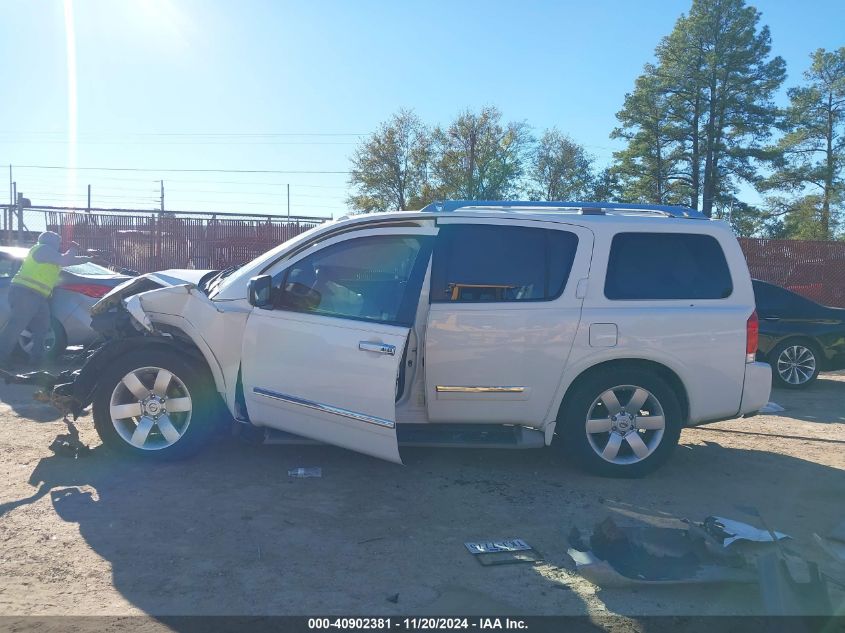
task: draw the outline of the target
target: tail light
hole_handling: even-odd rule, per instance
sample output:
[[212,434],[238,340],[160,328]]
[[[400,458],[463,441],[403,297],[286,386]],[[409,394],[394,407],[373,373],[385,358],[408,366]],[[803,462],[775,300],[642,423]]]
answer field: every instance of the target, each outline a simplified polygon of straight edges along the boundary
[[63,290],[74,292],[93,298],[99,299],[109,292],[110,288],[107,286],[95,284],[68,284],[60,286]]
[[750,363],[755,361],[759,342],[759,318],[755,309],[747,321],[746,363]]

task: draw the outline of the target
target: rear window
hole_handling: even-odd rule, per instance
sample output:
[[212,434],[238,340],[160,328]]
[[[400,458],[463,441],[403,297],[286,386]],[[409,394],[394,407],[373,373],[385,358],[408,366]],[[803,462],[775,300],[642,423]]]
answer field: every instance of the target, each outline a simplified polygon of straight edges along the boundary
[[93,276],[112,276],[116,274],[114,271],[99,265],[89,262],[71,265],[64,268],[65,271],[78,275]]
[[577,249],[578,237],[570,231],[497,225],[447,225],[442,227],[437,238],[432,267],[432,302],[510,302],[551,300],[560,295],[566,285]]
[[605,284],[605,295],[608,299],[621,300],[723,299],[731,295],[733,289],[730,271],[720,244],[713,236],[681,233],[621,233],[614,236],[611,247]]

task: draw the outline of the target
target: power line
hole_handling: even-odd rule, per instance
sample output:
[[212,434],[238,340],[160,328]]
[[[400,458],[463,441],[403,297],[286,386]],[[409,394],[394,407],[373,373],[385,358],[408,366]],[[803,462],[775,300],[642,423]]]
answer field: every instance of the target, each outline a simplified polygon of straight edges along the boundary
[[234,173],[259,174],[349,174],[349,171],[309,170],[251,170],[229,169],[162,169],[115,167],[81,167],[59,166],[29,165],[13,165],[13,168],[18,169],[70,170],[75,171],[106,171],[129,172],[162,173]]
[[[205,132],[201,133],[143,132],[119,133],[97,132],[81,132],[78,136],[90,136],[94,135],[111,136],[159,136],[196,137],[200,136],[213,137],[353,137],[368,136],[369,133],[312,132]],[[2,134],[23,135],[27,134],[46,135],[66,135],[67,131],[41,131],[8,130],[0,132]]]
[[135,141],[131,140],[111,141],[68,140],[12,139],[2,139],[5,144],[62,144],[85,145],[149,145],[153,146],[172,145],[253,145],[282,146],[286,145],[297,146],[341,146],[358,145],[354,142],[332,141],[211,141]]

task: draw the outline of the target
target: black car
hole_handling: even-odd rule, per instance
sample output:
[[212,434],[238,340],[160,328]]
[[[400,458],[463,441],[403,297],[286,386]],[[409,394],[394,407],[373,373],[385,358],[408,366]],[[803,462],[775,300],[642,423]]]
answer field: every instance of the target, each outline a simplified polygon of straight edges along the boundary
[[775,385],[790,388],[803,388],[815,380],[819,372],[845,368],[845,308],[836,308],[824,306],[781,287],[754,279],[753,284],[760,329],[758,358],[771,364]]

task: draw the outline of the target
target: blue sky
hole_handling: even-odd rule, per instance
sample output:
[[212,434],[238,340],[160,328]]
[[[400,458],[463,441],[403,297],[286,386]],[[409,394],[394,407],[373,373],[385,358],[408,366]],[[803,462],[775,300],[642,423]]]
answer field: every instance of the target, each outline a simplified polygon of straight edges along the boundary
[[[463,109],[496,104],[507,119],[528,121],[537,131],[555,125],[586,146],[602,165],[618,145],[607,138],[623,99],[660,39],[689,6],[689,0],[513,2],[332,1],[184,0],[4,0],[0,5],[0,56],[5,90],[0,105],[0,165],[12,164],[20,189],[36,203],[84,202],[86,186],[92,184],[94,206],[156,207],[160,179],[164,179],[168,209],[283,213],[286,183],[291,183],[291,213],[336,216],[344,211],[345,174],[234,174],[168,172],[163,169],[221,169],[344,172],[356,141],[401,107],[413,108],[428,123],[446,123]],[[761,0],[755,3],[772,32],[773,52],[787,59],[790,86],[799,81],[812,49],[845,45],[845,4],[840,0]],[[150,172],[60,171],[27,168],[22,165],[143,168]],[[74,59],[75,50],[76,131],[69,82]]]

